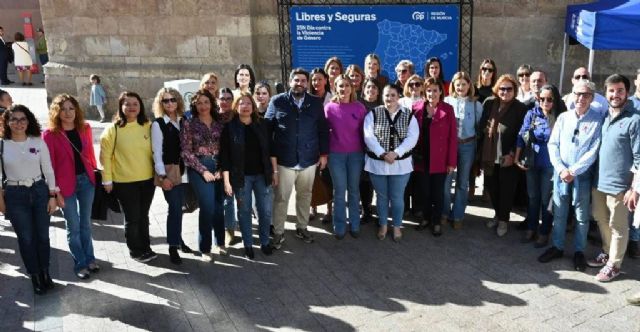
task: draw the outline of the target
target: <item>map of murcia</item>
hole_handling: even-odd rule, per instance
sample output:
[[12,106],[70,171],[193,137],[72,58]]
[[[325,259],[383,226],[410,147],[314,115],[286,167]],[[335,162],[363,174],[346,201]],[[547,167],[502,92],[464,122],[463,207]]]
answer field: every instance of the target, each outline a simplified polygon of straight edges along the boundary
[[383,70],[393,77],[395,76],[395,67],[402,59],[407,59],[413,62],[417,67],[421,67],[427,59],[427,55],[435,46],[444,42],[447,40],[447,34],[442,34],[432,30],[425,30],[422,26],[391,21],[385,19],[377,24],[378,30],[378,41],[374,52],[382,57]]

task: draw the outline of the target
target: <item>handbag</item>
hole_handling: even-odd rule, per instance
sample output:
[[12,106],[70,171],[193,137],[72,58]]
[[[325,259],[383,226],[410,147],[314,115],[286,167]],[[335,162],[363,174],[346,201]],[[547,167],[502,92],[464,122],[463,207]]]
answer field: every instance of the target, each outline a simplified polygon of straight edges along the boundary
[[[182,176],[180,170],[180,165],[176,164],[165,164],[165,169],[166,177],[174,186],[182,184]],[[163,179],[159,175],[154,172],[154,185],[161,188]]]
[[38,74],[39,72],[39,68],[38,64],[34,63],[33,63],[30,68],[30,72],[33,74]]
[[3,155],[4,151],[4,139],[0,139],[0,162],[2,165],[1,171],[2,173],[2,182],[1,186],[2,190],[0,190],[0,212],[5,213],[6,213],[6,207],[4,197],[4,190],[6,186],[6,175],[4,167],[4,159]]
[[313,185],[312,190],[311,206],[318,206],[326,204],[333,200],[333,194],[332,189],[327,183],[322,175],[322,171],[317,170],[315,176]]
[[184,193],[184,197],[182,209],[183,213],[191,213],[198,209],[199,207],[198,199],[195,192],[193,188],[190,184],[185,184]]

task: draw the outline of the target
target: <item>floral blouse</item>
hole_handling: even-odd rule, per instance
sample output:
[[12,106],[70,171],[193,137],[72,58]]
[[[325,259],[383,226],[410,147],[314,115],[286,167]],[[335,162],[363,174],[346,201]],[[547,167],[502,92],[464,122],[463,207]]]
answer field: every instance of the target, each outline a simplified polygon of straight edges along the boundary
[[197,117],[191,119],[184,122],[180,135],[181,145],[181,154],[186,166],[191,168],[202,174],[208,170],[199,160],[199,157],[206,156],[217,156],[220,149],[220,141],[223,125],[219,122],[214,121],[210,128]]

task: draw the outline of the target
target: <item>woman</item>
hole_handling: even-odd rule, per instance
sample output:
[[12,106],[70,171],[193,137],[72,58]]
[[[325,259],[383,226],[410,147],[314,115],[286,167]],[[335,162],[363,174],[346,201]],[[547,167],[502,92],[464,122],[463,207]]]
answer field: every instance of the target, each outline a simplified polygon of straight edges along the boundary
[[253,93],[256,82],[256,80],[254,72],[250,65],[246,64],[240,64],[236,69],[234,75],[235,86],[235,90],[233,90],[233,94],[234,98],[239,96],[241,92],[246,92]]
[[161,88],[156,95],[153,104],[153,111],[156,118],[151,127],[151,133],[154,168],[157,178],[168,206],[166,230],[170,261],[177,265],[183,263],[177,249],[181,249],[185,252],[191,252],[190,248],[185,245],[181,238],[182,222],[182,207],[184,199],[184,186],[181,181],[185,170],[184,164],[180,155],[180,130],[185,107],[183,100],[179,92],[172,88]]
[[403,196],[404,189],[409,179],[410,174],[413,169],[411,151],[417,142],[419,134],[418,123],[410,110],[402,107],[398,104],[399,94],[399,87],[395,85],[387,85],[383,91],[383,97],[384,105],[377,107],[366,115],[364,123],[364,139],[367,149],[367,153],[365,157],[365,171],[369,172],[371,180],[377,196],[377,206],[379,218],[379,228],[377,236],[380,240],[385,239],[387,232],[387,220],[390,205],[394,231],[393,236],[394,241],[400,241],[402,236],[401,228],[404,205]]
[[14,64],[18,73],[19,80],[21,81],[23,86],[32,86],[32,73],[30,69],[33,64],[33,60],[31,56],[30,45],[25,41],[25,37],[21,32],[16,32],[14,36],[14,43],[12,44],[12,48],[14,55]]
[[330,90],[329,81],[329,77],[325,71],[321,68],[317,67],[312,70],[310,74],[311,82],[308,88],[308,93],[314,95],[323,99],[323,104],[325,105],[329,103],[333,95]]
[[[226,195],[224,191],[224,184],[220,181],[216,181],[218,195],[216,196],[219,207],[220,208],[215,211],[222,216],[223,215],[225,227],[225,237],[226,241],[225,246],[231,245],[235,243],[235,231],[237,223],[236,218],[236,210],[233,196]],[[233,119],[235,113],[232,106],[233,105],[234,95],[229,87],[221,87],[218,92],[218,98],[219,106],[217,119],[223,127]],[[226,250],[221,253],[226,254]]]
[[[371,182],[368,171],[362,171],[359,186],[361,204],[362,208],[361,224],[366,224],[373,220],[372,213],[373,188]],[[362,95],[359,100],[365,107],[368,113],[381,104],[379,86],[378,80],[369,77],[364,80],[363,85],[363,90]]]
[[153,161],[150,134],[150,123],[145,114],[144,105],[140,96],[133,92],[123,92],[118,99],[118,111],[115,124],[104,131],[101,136],[100,141],[101,147],[100,158],[104,169],[102,179],[106,192],[113,191],[123,210],[125,219],[125,236],[130,255],[134,260],[145,263],[157,258],[156,253],[151,250],[149,232],[149,212],[155,190],[153,179]]
[[[337,57],[329,57],[325,63],[324,70],[327,74],[329,78],[328,83],[330,89],[334,89],[334,82],[335,78],[344,73],[344,69],[341,60]],[[335,94],[335,91],[331,90],[332,94]]]
[[[478,102],[474,96],[475,93],[470,76],[465,72],[457,72],[453,77],[450,90],[451,94],[443,100],[453,107],[457,125],[457,171],[448,175],[445,181],[445,185],[442,216],[442,220],[453,220],[453,229],[461,229],[468,200],[470,171],[475,159],[477,144],[477,139],[479,134],[476,130],[482,116],[482,104]],[[451,200],[451,187],[455,176],[455,191],[452,207]]]
[[365,56],[364,62],[364,66],[365,78],[370,78],[374,79],[378,82],[379,86],[378,87],[380,91],[388,82],[388,78],[381,74],[381,63],[380,59],[377,54],[371,53]]
[[64,200],[63,213],[66,221],[67,239],[70,251],[74,261],[74,273],[80,279],[88,279],[91,272],[98,272],[100,268],[96,262],[92,241],[91,226],[91,213],[95,187],[95,176],[96,162],[93,145],[92,130],[89,124],[84,121],[84,113],[75,98],[66,94],[60,94],[53,99],[49,112],[49,127],[43,134],[43,138],[48,147],[57,183],[60,188],[60,194]]
[[432,57],[427,60],[425,67],[425,80],[431,77],[435,78],[442,82],[444,87],[444,93],[443,97],[449,96],[449,83],[444,80],[444,71],[441,60],[437,57]]
[[40,296],[48,290],[54,288],[54,284],[49,274],[50,240],[49,235],[50,216],[57,208],[57,189],[49,152],[47,146],[40,136],[41,132],[39,124],[30,110],[25,106],[17,104],[11,107],[3,113],[4,127],[3,138],[0,144],[2,179],[2,193],[5,205],[0,210],[11,223],[16,234],[21,256],[32,282],[34,292]]
[[531,65],[524,64],[519,67],[517,71],[517,75],[519,83],[518,93],[516,98],[520,101],[524,103],[532,98],[534,98],[534,94],[531,90],[530,85],[530,78],[532,71]]
[[210,72],[203,75],[200,82],[200,89],[204,89],[208,91],[215,97],[217,96],[218,84],[218,76],[214,72]]
[[476,97],[477,95],[479,103],[483,103],[486,98],[493,96],[493,92],[492,89],[495,85],[497,76],[497,68],[494,61],[490,57],[482,60],[475,85]]
[[181,155],[187,169],[189,181],[193,188],[198,198],[200,208],[199,215],[199,249],[205,261],[214,261],[211,253],[212,243],[212,228],[215,235],[216,242],[221,254],[226,254],[224,226],[224,217],[215,211],[220,208],[216,201],[216,196],[220,194],[214,182],[220,178],[218,159],[220,147],[220,139],[223,126],[218,120],[217,107],[213,96],[206,90],[200,89],[193,95],[190,106],[193,117],[189,120],[184,122],[180,133]]
[[257,83],[255,87],[255,91],[253,95],[253,98],[257,106],[260,117],[263,118],[267,110],[270,99],[272,94],[270,85],[266,81],[262,81]]
[[[553,167],[551,163],[547,146],[555,120],[556,116],[565,110],[558,91],[553,85],[546,85],[541,88],[537,106],[527,112],[518,136],[515,158],[517,166],[526,172],[528,199],[527,230],[524,237],[523,242],[527,243],[533,241],[537,235],[535,247],[540,248],[546,246],[552,226],[553,217],[548,210],[552,188]],[[542,223],[539,225],[540,215],[542,216]],[[521,160],[526,154],[527,160]]]
[[348,192],[348,210],[349,232],[353,238],[357,238],[360,232],[359,197],[359,186],[361,171],[364,165],[363,144],[361,135],[366,109],[356,98],[355,87],[347,75],[339,75],[334,82],[336,94],[330,103],[325,106],[325,115],[330,129],[329,144],[329,155],[328,166],[333,180],[334,214],[333,218],[334,232],[337,239],[343,239],[347,230],[347,209],[345,196]]
[[239,221],[244,247],[244,256],[250,259],[254,259],[252,231],[252,196],[255,196],[259,227],[259,236],[262,252],[266,255],[272,255],[272,248],[269,242],[269,233],[271,222],[271,210],[270,205],[272,204],[271,185],[277,185],[277,177],[273,170],[277,167],[276,159],[270,157],[270,152],[267,125],[258,113],[258,109],[250,93],[244,92],[234,101],[233,108],[236,115],[224,128],[222,133],[220,158],[223,175],[225,193],[230,197],[236,196],[239,212]]
[[403,91],[403,97],[399,101],[400,105],[406,108],[411,109],[414,103],[425,100],[424,85],[424,80],[418,75],[413,74],[407,81],[404,86]]
[[420,128],[420,136],[415,151],[414,169],[418,172],[421,184],[420,188],[423,192],[423,219],[417,229],[422,230],[432,224],[432,234],[439,237],[442,233],[441,224],[441,214],[443,210],[444,186],[447,175],[452,173],[457,164],[457,144],[456,121],[452,106],[444,102],[442,82],[433,76],[425,80],[425,88],[426,100],[415,103],[413,109]]
[[364,73],[358,65],[352,64],[347,67],[345,74],[348,76],[352,83],[356,96],[361,94],[362,89],[362,85],[364,78],[365,78]]
[[497,226],[496,234],[501,237],[507,233],[509,218],[515,194],[519,174],[519,170],[514,163],[517,137],[526,113],[526,107],[519,101],[515,97],[517,86],[517,81],[512,75],[506,74],[499,77],[493,89],[495,97],[486,99],[483,105],[483,115],[479,126],[483,129],[482,151],[481,159],[485,176],[484,182],[487,187],[495,214],[495,218],[488,221],[486,225],[489,229]]

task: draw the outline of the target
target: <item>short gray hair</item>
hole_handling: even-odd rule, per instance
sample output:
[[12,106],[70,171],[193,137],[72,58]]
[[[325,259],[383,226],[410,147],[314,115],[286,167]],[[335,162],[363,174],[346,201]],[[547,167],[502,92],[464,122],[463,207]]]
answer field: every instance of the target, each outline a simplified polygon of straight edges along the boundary
[[589,89],[591,91],[589,92],[595,93],[596,89],[595,83],[594,83],[591,81],[586,81],[582,80],[578,82],[573,86],[573,91],[574,91],[579,88],[585,87]]

